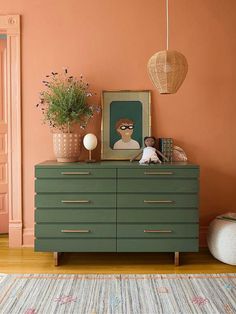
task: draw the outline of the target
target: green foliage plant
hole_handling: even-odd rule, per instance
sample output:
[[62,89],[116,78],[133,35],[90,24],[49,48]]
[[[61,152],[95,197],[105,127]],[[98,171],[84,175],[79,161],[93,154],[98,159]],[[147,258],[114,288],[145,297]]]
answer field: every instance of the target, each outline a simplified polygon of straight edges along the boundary
[[50,75],[46,75],[46,79],[43,83],[46,89],[40,93],[40,102],[36,106],[40,108],[44,116],[44,123],[48,123],[51,128],[56,129],[65,133],[71,133],[74,124],[78,123],[81,128],[85,128],[89,120],[93,115],[94,111],[98,111],[98,107],[88,104],[88,97],[94,96],[88,89],[89,85],[83,79],[82,74],[79,79],[69,75],[66,68],[63,73],[59,74],[53,71]]

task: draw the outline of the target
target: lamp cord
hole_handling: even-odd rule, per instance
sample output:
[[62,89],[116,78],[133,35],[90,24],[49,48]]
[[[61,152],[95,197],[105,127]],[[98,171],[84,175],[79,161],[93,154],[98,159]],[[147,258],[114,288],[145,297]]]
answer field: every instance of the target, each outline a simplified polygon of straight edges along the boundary
[[166,0],[166,37],[167,35],[166,40],[166,45],[168,51],[169,48],[169,15],[168,4],[168,0]]

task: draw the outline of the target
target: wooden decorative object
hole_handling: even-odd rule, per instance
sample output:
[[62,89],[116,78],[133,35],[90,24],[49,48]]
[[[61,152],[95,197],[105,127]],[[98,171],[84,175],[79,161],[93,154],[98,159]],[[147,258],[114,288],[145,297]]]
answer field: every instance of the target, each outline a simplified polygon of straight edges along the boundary
[[163,50],[165,51],[160,51],[156,53],[149,59],[148,64],[148,70],[150,78],[153,83],[158,90],[160,94],[171,94],[176,93],[182,84],[186,76],[188,70],[188,66],[187,61],[184,55],[177,51]]

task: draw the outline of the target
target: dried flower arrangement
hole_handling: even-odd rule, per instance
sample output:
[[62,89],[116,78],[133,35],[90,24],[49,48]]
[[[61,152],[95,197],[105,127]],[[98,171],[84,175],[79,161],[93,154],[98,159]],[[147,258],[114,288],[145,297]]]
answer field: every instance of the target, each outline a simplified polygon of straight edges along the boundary
[[68,71],[65,67],[63,73],[51,72],[51,74],[46,76],[46,80],[42,80],[46,90],[40,92],[40,102],[36,106],[40,108],[44,116],[44,123],[48,123],[51,128],[58,130],[64,133],[71,133],[74,124],[78,123],[83,130],[86,127],[89,120],[93,115],[95,111],[99,112],[100,108],[95,105],[89,105],[87,101],[88,97],[92,97],[94,94],[89,91],[89,83],[84,82],[82,74],[79,79],[68,75]]

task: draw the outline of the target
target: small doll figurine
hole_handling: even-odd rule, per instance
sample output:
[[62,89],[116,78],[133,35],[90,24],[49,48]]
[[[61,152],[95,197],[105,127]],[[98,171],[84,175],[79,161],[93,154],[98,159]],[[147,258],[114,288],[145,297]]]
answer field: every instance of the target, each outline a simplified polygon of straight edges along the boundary
[[144,140],[145,148],[137,155],[130,160],[131,163],[134,160],[142,153],[142,156],[139,162],[141,164],[160,163],[161,163],[161,160],[159,159],[157,154],[158,154],[163,157],[167,162],[169,160],[158,150],[155,147],[156,140],[155,137],[151,136],[148,136],[144,138]]

